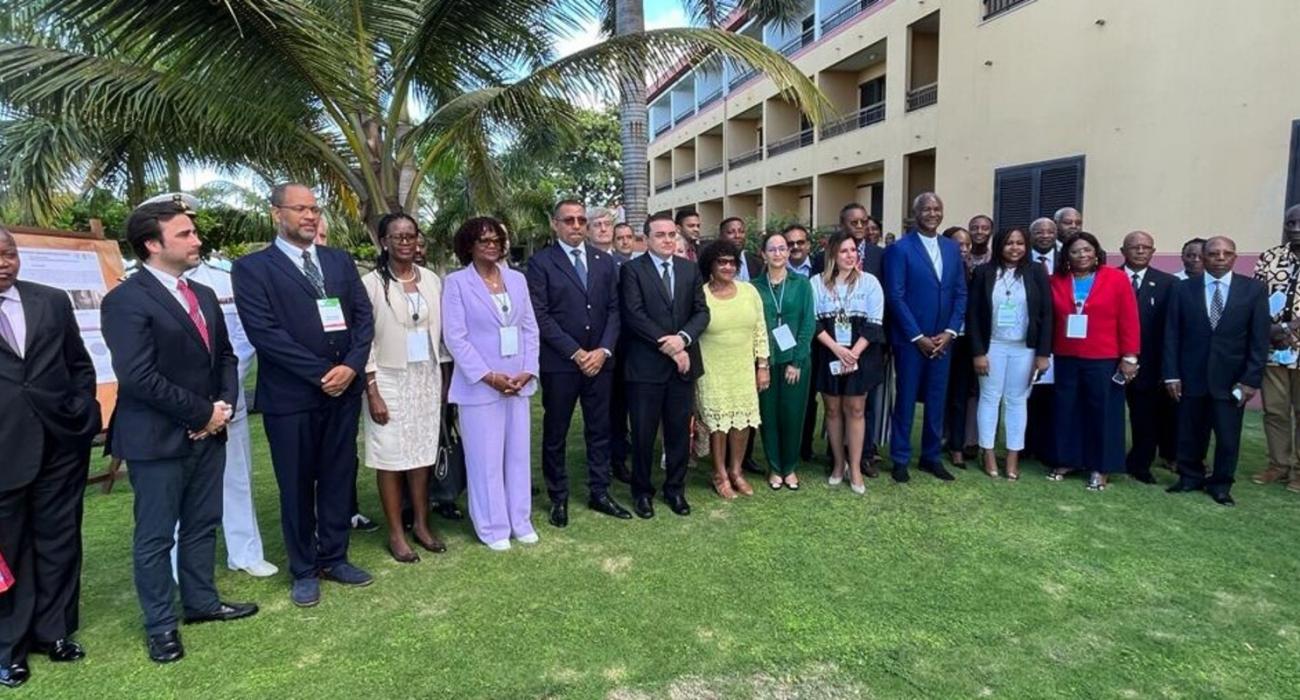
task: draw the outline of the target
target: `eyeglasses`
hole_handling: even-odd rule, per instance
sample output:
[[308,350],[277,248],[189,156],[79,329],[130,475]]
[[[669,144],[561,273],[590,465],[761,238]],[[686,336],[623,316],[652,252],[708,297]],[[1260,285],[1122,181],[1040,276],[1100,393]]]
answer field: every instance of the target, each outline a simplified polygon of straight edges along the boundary
[[495,247],[500,248],[503,244],[503,240],[498,237],[484,237],[476,240],[476,244],[485,247]]
[[809,245],[809,242],[806,240],[792,240],[788,242],[790,247],[800,247]]
[[718,258],[715,262],[715,266],[720,267],[733,267],[737,266],[737,260],[734,258]]
[[847,221],[847,225],[858,226],[864,226],[871,220],[867,219],[851,219]]
[[588,221],[587,217],[583,216],[566,216],[568,217],[558,218],[555,220],[569,226],[578,225],[583,226],[587,225]]
[[774,246],[766,248],[766,252],[771,253],[787,253],[790,249],[786,246]]
[[290,206],[286,205],[273,205],[277,208],[290,210],[299,215],[309,211],[314,214],[319,215],[322,211],[321,206],[295,205]]
[[388,237],[390,241],[397,244],[416,243],[421,243],[424,241],[423,237],[417,234],[418,235],[396,235]]

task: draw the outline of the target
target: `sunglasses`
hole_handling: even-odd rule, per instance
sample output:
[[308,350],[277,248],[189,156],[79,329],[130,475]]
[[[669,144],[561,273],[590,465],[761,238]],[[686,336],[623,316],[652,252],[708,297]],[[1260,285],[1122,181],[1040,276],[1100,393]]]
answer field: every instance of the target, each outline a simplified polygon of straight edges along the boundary
[[503,244],[503,240],[498,237],[486,237],[477,239],[476,244],[486,247],[501,247]]
[[585,226],[588,222],[588,218],[584,216],[566,216],[568,217],[558,218],[556,220],[564,224],[571,226],[576,225]]

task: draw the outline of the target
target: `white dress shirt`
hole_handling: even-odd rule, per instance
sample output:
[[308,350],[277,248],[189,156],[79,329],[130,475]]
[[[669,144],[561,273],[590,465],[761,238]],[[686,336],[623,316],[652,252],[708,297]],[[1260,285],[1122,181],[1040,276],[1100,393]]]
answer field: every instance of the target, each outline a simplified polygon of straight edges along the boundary
[[812,274],[812,266],[809,259],[805,258],[804,262],[798,265],[792,264],[788,265],[789,270],[806,278],[810,278]]
[[[190,307],[178,288],[179,278],[145,263],[142,267],[154,276],[177,302],[188,317]],[[201,308],[199,311],[200,316],[206,324],[206,318],[203,316]]]
[[278,235],[274,242],[275,246],[286,255],[300,272],[303,271],[303,261],[302,254],[304,250],[308,253],[320,272],[322,281],[325,279],[323,271],[315,244],[311,244],[305,249],[299,248],[288,242]]
[[1175,277],[1181,280],[1185,280],[1189,278],[1189,276],[1184,269],[1174,273]]
[[16,341],[19,347],[13,349],[19,357],[23,357],[26,345],[27,329],[24,311],[22,307],[20,294],[16,285],[0,294],[0,298],[7,300],[0,304],[0,312],[8,318]]
[[1128,279],[1131,287],[1132,286],[1134,274],[1137,276],[1137,284],[1139,288],[1144,284],[1145,274],[1148,268],[1145,268],[1141,270],[1134,270],[1126,265],[1122,268],[1124,273]]
[[943,270],[943,266],[941,250],[937,234],[934,236],[925,235],[917,232],[921,242],[925,248],[936,273],[937,277],[942,278]]
[[574,253],[576,250],[578,254],[576,258],[581,260],[584,267],[590,272],[590,266],[587,257],[585,245],[572,246],[557,238],[557,242],[560,246],[569,262],[576,270],[577,266]]

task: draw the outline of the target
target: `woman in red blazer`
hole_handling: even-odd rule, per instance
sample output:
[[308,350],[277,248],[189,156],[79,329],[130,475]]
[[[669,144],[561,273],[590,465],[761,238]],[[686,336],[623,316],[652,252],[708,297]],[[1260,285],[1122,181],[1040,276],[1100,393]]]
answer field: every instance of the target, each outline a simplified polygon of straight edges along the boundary
[[1064,241],[1051,282],[1054,326],[1055,424],[1059,466],[1048,477],[1059,481],[1071,470],[1089,471],[1088,489],[1104,490],[1107,474],[1125,470],[1125,384],[1137,374],[1140,348],[1140,330],[1136,298],[1125,274],[1105,264],[1106,254],[1093,234],[1078,231]]

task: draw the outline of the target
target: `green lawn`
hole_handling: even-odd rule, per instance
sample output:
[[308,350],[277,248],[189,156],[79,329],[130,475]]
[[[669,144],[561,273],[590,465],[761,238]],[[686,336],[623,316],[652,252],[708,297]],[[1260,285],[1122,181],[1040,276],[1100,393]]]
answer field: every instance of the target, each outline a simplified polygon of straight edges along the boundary
[[[866,498],[824,486],[820,465],[805,470],[804,488],[722,503],[707,490],[706,468],[693,468],[689,494],[695,513],[680,519],[661,506],[653,521],[619,521],[587,512],[576,493],[570,528],[559,532],[545,523],[545,496],[534,503],[541,544],[497,554],[476,543],[469,525],[438,522],[451,551],[405,567],[387,557],[383,532],[354,536],[351,557],[378,577],[375,586],[352,591],[326,583],[321,606],[303,611],[290,606],[286,575],[263,581],[226,571],[220,549],[218,583],[226,599],[258,602],[263,612],[248,621],[183,628],[188,657],[170,666],[154,666],[145,656],[130,567],[131,488],[123,481],[110,496],[88,491],[82,616],[86,661],[56,667],[34,656],[32,681],[13,697],[571,698],[1140,697],[1296,697],[1300,692],[1300,498],[1281,489],[1238,484],[1236,509],[1218,507],[1202,494],[1178,496],[1121,479],[1104,493],[1086,492],[1080,481],[1051,483],[1031,464],[1020,483],[990,480],[975,470],[948,485],[918,473],[909,485],[871,480]],[[257,504],[269,558],[284,568],[275,486],[259,422],[254,418]],[[1264,439],[1257,413],[1247,419],[1242,476],[1261,466]],[[362,510],[380,513],[372,476],[362,471]],[[581,462],[575,425],[570,463]],[[625,485],[614,492],[627,504]]]

